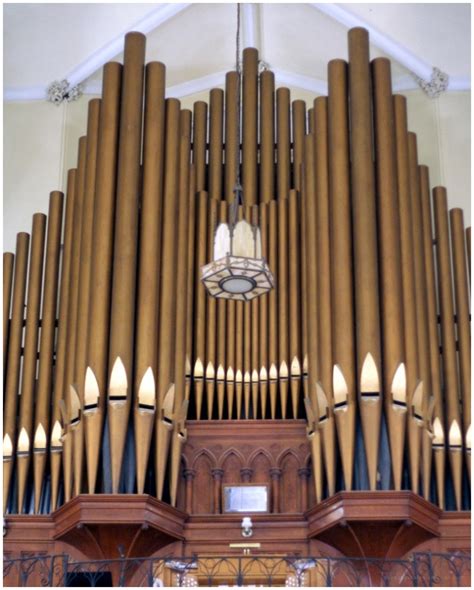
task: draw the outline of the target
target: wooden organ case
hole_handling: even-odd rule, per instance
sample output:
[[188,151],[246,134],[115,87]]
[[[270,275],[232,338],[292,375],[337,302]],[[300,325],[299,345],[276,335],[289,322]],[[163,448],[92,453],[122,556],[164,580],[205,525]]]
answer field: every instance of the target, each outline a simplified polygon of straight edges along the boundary
[[[226,74],[225,90],[211,89],[209,103],[197,101],[192,112],[165,95],[165,66],[158,62],[145,63],[145,37],[137,32],[126,35],[124,62],[104,65],[102,98],[89,101],[87,134],[79,139],[77,167],[69,171],[66,194],[51,192],[49,214],[35,213],[31,235],[18,233],[16,253],[4,253],[4,477],[5,551],[10,555],[39,551],[97,559],[117,555],[117,537],[128,555],[236,554],[230,545],[241,541],[241,514],[223,512],[222,489],[225,484],[254,483],[269,486],[268,512],[252,515],[257,553],[399,557],[419,547],[441,550],[470,549],[470,323],[469,306],[470,228],[465,229],[461,209],[448,210],[446,188],[430,188],[428,168],[418,162],[416,135],[407,129],[406,98],[392,94],[389,60],[369,58],[368,32],[358,27],[349,31],[349,58],[328,63],[328,96],[318,96],[309,110],[302,100],[291,101],[288,88],[275,88],[274,73],[260,70],[257,50],[248,48],[243,51],[242,101],[237,71]],[[200,280],[200,268],[212,259],[216,224],[228,220],[239,165],[244,197],[238,215],[260,226],[263,253],[276,279],[274,290],[249,302],[210,298]],[[237,139],[240,103],[242,116],[241,142]]]

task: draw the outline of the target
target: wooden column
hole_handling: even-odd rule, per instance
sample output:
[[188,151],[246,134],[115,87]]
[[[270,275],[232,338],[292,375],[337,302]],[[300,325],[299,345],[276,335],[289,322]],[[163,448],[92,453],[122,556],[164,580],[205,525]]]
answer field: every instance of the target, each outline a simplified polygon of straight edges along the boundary
[[282,472],[281,468],[270,468],[270,474],[272,485],[272,513],[280,513],[280,483]]
[[222,480],[224,473],[224,469],[212,469],[211,474],[213,478],[214,482],[213,492],[214,494],[213,502],[214,510],[214,514],[221,514],[222,510],[221,509],[222,485]]

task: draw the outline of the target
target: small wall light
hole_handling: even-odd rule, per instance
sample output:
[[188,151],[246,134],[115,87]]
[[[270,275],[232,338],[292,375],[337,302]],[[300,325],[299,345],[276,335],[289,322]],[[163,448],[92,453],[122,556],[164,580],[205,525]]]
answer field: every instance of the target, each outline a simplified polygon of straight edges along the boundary
[[242,531],[242,536],[247,538],[252,536],[253,534],[253,530],[252,528],[253,524],[250,517],[243,517],[242,524],[241,523]]

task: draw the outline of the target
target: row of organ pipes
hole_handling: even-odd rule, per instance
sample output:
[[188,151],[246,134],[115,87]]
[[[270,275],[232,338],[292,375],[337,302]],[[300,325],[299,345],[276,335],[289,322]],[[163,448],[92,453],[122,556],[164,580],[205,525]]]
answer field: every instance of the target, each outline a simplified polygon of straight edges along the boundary
[[[391,471],[385,489],[409,489],[444,508],[461,509],[468,504],[471,450],[469,293],[470,228],[465,229],[461,209],[448,210],[446,188],[430,188],[428,168],[418,163],[416,135],[407,130],[407,98],[392,94],[390,64],[384,57],[369,61],[368,32],[357,27],[349,32],[349,61],[335,59],[328,64],[328,96],[318,96],[309,110],[301,99],[291,102],[288,88],[275,89],[274,74],[267,69],[258,75],[258,53],[252,47],[243,51],[242,134],[238,143],[239,78],[235,70],[226,75],[225,90],[211,89],[209,103],[195,102],[192,113],[173,98],[165,99],[165,66],[158,62],[145,63],[145,37],[137,32],[126,35],[124,65],[112,62],[104,66],[102,96],[89,102],[87,134],[79,139],[77,167],[69,171],[66,194],[51,192],[48,217],[35,213],[31,235],[18,233],[15,253],[3,254],[4,470],[4,513],[50,512],[80,493],[147,491],[175,506],[187,420],[241,420],[244,433],[246,420],[306,419],[317,502],[341,489],[354,490],[354,468],[362,449],[367,489],[379,489],[382,466]],[[212,259],[215,227],[228,219],[237,170],[240,161],[244,203],[237,215],[260,225],[263,252],[277,281],[275,290],[250,302],[216,300],[208,296],[200,280],[200,267]],[[381,436],[390,461],[381,461]]]

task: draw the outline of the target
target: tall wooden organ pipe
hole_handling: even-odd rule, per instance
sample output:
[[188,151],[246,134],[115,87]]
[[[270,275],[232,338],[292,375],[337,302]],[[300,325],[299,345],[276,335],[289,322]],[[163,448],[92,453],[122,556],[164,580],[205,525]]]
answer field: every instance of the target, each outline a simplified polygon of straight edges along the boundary
[[[305,426],[316,503],[342,490],[408,489],[445,509],[467,509],[471,454],[469,298],[470,231],[459,209],[449,211],[445,187],[430,188],[428,168],[418,161],[416,136],[408,129],[406,98],[392,93],[390,63],[385,57],[370,61],[368,32],[359,28],[349,31],[348,62],[337,59],[328,64],[328,96],[317,96],[309,109],[286,88],[275,88],[275,75],[268,69],[260,73],[258,53],[253,47],[244,49],[242,81],[237,72],[228,72],[224,89],[211,89],[208,103],[198,100],[191,111],[182,109],[179,100],[166,97],[166,67],[158,62],[145,63],[145,37],[137,32],[126,35],[124,63],[105,64],[101,98],[90,100],[86,135],[79,140],[77,166],[68,172],[66,192],[52,191],[48,215],[34,214],[32,236],[19,232],[15,254],[4,253],[4,513],[50,513],[79,494],[120,493],[154,494],[161,501],[180,506],[183,457],[190,421],[211,429],[213,423],[231,421],[245,436],[249,421],[273,424],[275,431],[291,422]],[[201,268],[214,259],[216,227],[233,219],[248,221],[261,238],[261,250],[275,277],[274,289],[250,302],[213,299],[201,281]],[[242,175],[243,203],[234,213],[235,183]],[[216,475],[214,492],[219,497],[220,475]],[[273,472],[273,490],[278,490],[278,473]]]

